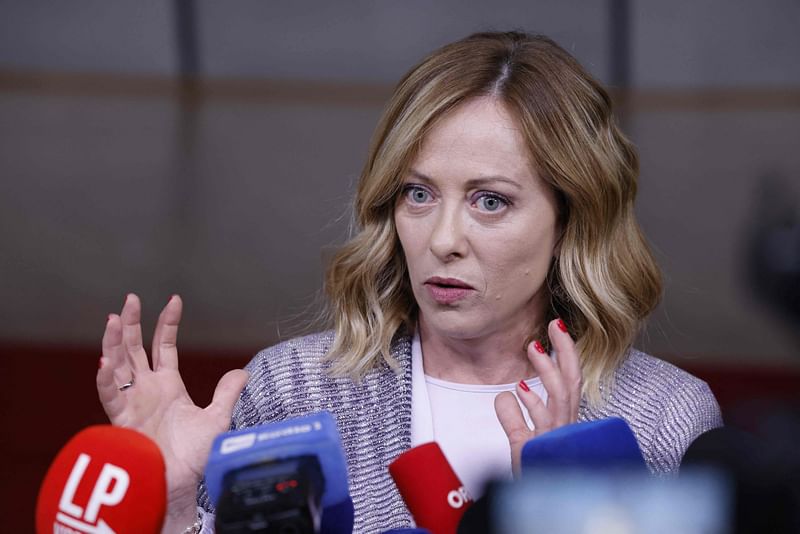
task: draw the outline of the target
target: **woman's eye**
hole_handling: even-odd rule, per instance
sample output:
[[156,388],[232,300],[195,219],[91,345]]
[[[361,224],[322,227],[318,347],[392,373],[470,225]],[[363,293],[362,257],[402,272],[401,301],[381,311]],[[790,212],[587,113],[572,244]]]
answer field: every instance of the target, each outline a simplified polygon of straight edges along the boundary
[[422,188],[418,187],[408,187],[405,194],[408,200],[413,203],[420,204],[425,203],[430,201],[431,197],[430,193],[426,190]]
[[500,210],[507,206],[508,202],[502,198],[495,195],[483,194],[476,201],[477,206],[482,210],[490,212],[495,212]]

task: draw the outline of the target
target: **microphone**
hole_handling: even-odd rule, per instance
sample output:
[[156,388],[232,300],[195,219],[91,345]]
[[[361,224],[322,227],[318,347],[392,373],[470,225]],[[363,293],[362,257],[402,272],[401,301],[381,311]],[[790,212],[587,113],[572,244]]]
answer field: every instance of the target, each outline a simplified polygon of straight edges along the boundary
[[[464,514],[458,527],[458,534],[491,534],[499,531],[496,523],[502,507],[509,498],[529,493],[537,488],[536,480],[542,485],[551,484],[550,476],[561,482],[568,480],[567,475],[578,473],[585,478],[587,485],[598,477],[604,481],[607,471],[618,471],[646,477],[646,465],[633,432],[622,418],[608,418],[590,422],[575,423],[560,427],[529,440],[523,447],[521,455],[522,480],[509,483],[496,481],[488,486],[484,495]],[[556,503],[561,508],[569,501],[577,503],[577,498],[567,492],[563,500]],[[550,492],[546,489],[541,490],[551,499],[555,498],[555,488],[550,487]],[[532,496],[528,511],[534,502],[541,502],[541,496]],[[549,510],[536,512],[540,514],[553,512]],[[535,513],[525,519],[533,521]],[[532,484],[523,484],[532,478]],[[514,528],[520,527],[523,522],[519,522]]]
[[690,445],[685,453],[681,464],[680,477],[685,478],[707,471],[714,472],[725,478],[732,499],[731,516],[738,532],[752,533],[763,532],[800,532],[800,454],[797,449],[797,439],[800,435],[800,419],[781,421],[779,415],[771,414],[774,419],[770,422],[772,435],[766,433],[756,434],[732,427],[722,427],[710,430],[697,437]]
[[311,415],[222,434],[215,439],[205,472],[205,478],[209,496],[216,507],[215,531],[219,534],[235,534],[251,532],[274,532],[350,534],[353,528],[354,510],[348,487],[347,465],[336,424],[331,414],[323,411]]
[[646,464],[633,432],[623,419],[612,417],[589,422],[574,423],[557,428],[528,441],[523,447],[521,455],[521,465],[523,474],[530,470],[560,468],[591,469],[603,469],[622,468],[634,470],[646,470]]
[[433,534],[455,534],[458,523],[463,513],[472,503],[472,499],[450,465],[438,444],[433,441],[410,449],[397,457],[389,466],[389,471],[417,525],[428,530]]
[[39,492],[36,511],[36,534],[155,534],[161,532],[166,508],[166,483],[164,459],[157,445],[148,437],[134,430],[108,425],[97,425],[84,429],[67,442],[58,454],[48,470]]

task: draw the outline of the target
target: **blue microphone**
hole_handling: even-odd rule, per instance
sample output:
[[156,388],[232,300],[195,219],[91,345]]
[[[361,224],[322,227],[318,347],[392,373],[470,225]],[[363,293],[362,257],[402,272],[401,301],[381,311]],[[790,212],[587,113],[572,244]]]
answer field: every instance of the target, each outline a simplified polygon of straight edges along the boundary
[[624,468],[631,469],[646,469],[646,465],[637,441],[631,429],[623,419],[614,417],[588,422],[575,423],[557,428],[528,441],[523,447],[521,455],[521,465],[523,473],[531,470],[559,468],[594,469]]
[[319,412],[311,415],[222,434],[215,439],[205,472],[205,477],[209,496],[216,507],[215,531],[219,534],[235,534],[251,532],[296,532],[342,534],[352,534],[354,513],[347,482],[347,464],[334,418],[327,412]]

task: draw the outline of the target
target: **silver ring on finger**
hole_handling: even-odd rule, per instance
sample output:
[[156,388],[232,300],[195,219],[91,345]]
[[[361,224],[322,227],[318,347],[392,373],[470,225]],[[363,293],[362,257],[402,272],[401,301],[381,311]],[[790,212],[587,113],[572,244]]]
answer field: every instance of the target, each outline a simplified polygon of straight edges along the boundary
[[118,387],[119,391],[124,391],[134,386],[135,382],[135,377],[132,377],[130,381]]

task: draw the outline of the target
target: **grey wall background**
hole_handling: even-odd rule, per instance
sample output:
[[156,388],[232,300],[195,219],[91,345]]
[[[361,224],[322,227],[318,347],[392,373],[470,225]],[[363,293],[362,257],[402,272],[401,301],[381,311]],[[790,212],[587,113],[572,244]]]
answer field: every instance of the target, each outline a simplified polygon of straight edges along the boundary
[[[647,350],[672,357],[800,367],[798,326],[774,310],[747,277],[746,260],[759,189],[768,176],[780,182],[791,207],[800,197],[800,3],[793,0],[677,2],[568,1],[436,2],[274,2],[246,1],[32,2],[0,0],[0,341],[98,346],[106,314],[119,309],[126,291],[137,291],[144,299],[146,324],[153,325],[159,308],[174,291],[187,302],[181,344],[195,348],[251,351],[286,337],[314,310],[325,255],[346,237],[348,203],[374,127],[393,83],[431,49],[476,30],[519,28],[552,36],[602,80],[613,86],[629,83],[624,127],[640,149],[642,164],[638,213],[666,273],[667,293],[641,342]],[[180,5],[193,11],[199,71],[208,88],[200,97],[176,89],[180,70],[176,14]],[[628,30],[629,62],[615,53],[621,27]]]

